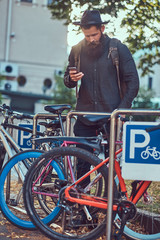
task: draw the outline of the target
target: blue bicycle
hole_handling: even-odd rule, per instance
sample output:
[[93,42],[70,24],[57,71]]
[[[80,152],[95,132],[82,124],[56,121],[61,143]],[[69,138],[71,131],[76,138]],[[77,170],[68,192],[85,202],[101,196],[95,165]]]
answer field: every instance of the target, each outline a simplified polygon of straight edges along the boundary
[[[44,151],[40,150],[31,150],[23,151],[16,143],[3,127],[4,127],[4,123],[1,127],[4,131],[4,134],[1,133],[1,140],[2,148],[8,153],[9,159],[6,163],[1,170],[0,175],[0,208],[3,214],[10,222],[19,227],[25,229],[31,229],[36,228],[30,220],[25,209],[23,201],[23,185],[24,179],[29,167],[33,163],[35,159],[39,157]],[[48,123],[44,122],[42,124],[46,127],[44,128],[49,129],[50,135],[55,133],[55,135],[60,134],[60,128],[62,136],[64,134],[63,121],[61,114],[64,110],[68,109],[68,110],[72,107],[69,105],[56,105],[52,106],[46,106],[45,110],[58,115],[55,120]],[[48,182],[53,182],[53,185],[56,179],[64,180],[65,178],[62,165],[54,161],[51,167],[50,171],[50,175],[45,179],[46,189]],[[58,215],[59,209],[55,204],[54,208],[50,209],[46,204],[46,200],[44,196],[38,196],[37,199],[43,211],[48,213],[44,221],[46,223],[50,222],[53,218]],[[50,149],[54,147],[56,143],[49,145],[49,143],[44,143],[42,142],[39,147],[45,149]],[[18,126],[11,124],[5,121],[5,127],[14,128],[19,128]],[[10,114],[6,114],[9,116],[14,116],[21,114],[10,111]],[[49,212],[53,211],[52,212],[52,216],[50,218]],[[18,153],[12,153],[12,149]],[[3,160],[5,153],[2,158],[1,161],[5,161]],[[12,143],[10,148],[9,143]],[[45,135],[46,131],[45,129]]]

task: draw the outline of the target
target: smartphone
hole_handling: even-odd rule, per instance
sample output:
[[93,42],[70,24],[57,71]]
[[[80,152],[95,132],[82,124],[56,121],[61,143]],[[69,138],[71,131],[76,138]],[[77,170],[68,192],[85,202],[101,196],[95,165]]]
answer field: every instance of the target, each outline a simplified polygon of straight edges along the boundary
[[76,67],[69,67],[69,70],[76,70],[78,72]]

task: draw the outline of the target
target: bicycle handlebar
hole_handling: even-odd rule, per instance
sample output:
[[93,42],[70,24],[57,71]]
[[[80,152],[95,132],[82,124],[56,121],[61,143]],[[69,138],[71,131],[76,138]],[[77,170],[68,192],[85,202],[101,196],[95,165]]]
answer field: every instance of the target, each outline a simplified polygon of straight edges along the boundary
[[18,119],[22,120],[23,119],[29,119],[33,120],[33,115],[26,114],[24,113],[15,112],[13,113],[18,115],[16,116],[17,115],[13,115]]
[[22,113],[11,110],[11,108],[5,104],[4,103],[1,107],[0,105],[0,112],[6,111],[7,114],[11,116],[15,116],[13,117],[20,120],[25,119],[33,119],[33,115],[28,114],[24,113]]

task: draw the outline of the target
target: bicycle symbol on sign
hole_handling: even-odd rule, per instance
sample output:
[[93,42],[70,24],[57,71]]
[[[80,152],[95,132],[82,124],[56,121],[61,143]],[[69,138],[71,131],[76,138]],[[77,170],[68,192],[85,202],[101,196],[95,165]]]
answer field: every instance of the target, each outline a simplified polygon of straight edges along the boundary
[[160,152],[156,150],[156,147],[150,148],[150,146],[148,146],[145,151],[141,152],[141,157],[144,159],[146,159],[150,156],[154,158],[155,160],[159,160],[160,158]]

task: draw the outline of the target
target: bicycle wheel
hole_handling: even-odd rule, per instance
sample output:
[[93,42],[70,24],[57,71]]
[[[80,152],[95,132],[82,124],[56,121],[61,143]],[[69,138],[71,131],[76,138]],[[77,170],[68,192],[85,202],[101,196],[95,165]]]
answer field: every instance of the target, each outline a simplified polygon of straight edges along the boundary
[[[152,182],[145,193],[143,195],[138,201],[136,205],[137,211],[135,218],[127,222],[126,225],[124,229],[124,235],[125,235],[131,239],[137,239],[142,240],[146,239],[151,240],[156,240],[160,239],[160,193],[159,195],[160,187],[160,182]],[[131,185],[133,181],[125,180],[125,181],[127,188],[127,192],[131,192],[132,187]],[[118,225],[118,217],[116,221],[116,225]],[[138,186],[141,183],[138,183],[137,188]]]
[[[25,209],[23,201],[23,190],[22,192],[23,182],[26,174],[28,170],[28,166],[38,157],[44,152],[37,150],[27,150],[29,151],[24,151],[15,155],[15,156],[11,158],[9,162],[7,162],[1,171],[0,176],[0,208],[3,214],[10,222],[19,227],[25,229],[31,229],[35,228],[35,227],[29,218]],[[64,176],[62,170],[58,165],[57,163],[53,163],[55,174],[58,178],[63,179],[64,179]],[[55,213],[56,215],[56,210]]]
[[149,157],[149,153],[145,151],[144,150],[141,154],[141,156],[143,159],[147,159]]
[[[26,206],[27,211],[34,224],[42,231],[42,233],[51,239],[66,240],[74,240],[81,239],[85,240],[94,239],[103,234],[105,230],[106,218],[106,209],[102,209],[91,206],[86,206],[75,203],[72,203],[66,200],[64,196],[64,190],[67,185],[71,183],[68,182],[64,183],[60,183],[62,188],[59,192],[59,197],[58,206],[61,207],[58,218],[52,216],[53,213],[51,212],[52,220],[49,224],[45,224],[42,219],[44,212],[40,212],[40,208],[37,203],[37,194],[44,194],[48,195],[48,205],[54,205],[54,198],[52,192],[52,187],[47,186],[48,190],[43,184],[43,176],[45,177],[52,161],[58,161],[63,158],[69,158],[74,162],[76,158],[80,158],[84,161],[90,163],[90,170],[92,168],[102,161],[101,160],[89,152],[85,150],[75,147],[63,147],[59,148],[55,148],[49,152],[46,153],[41,156],[35,161],[27,174],[24,185],[24,198]],[[83,196],[90,197],[101,197],[106,203],[107,191],[108,169],[105,165],[98,169],[96,173],[94,171],[90,176],[90,182],[88,186],[83,187],[83,183],[76,184],[71,192],[72,196],[78,197],[82,194]],[[100,189],[99,186],[103,186],[103,189]],[[86,216],[85,212],[89,213]],[[42,172],[46,167],[46,170]]]
[[157,151],[154,156],[154,159],[159,160],[160,158],[160,152]]

